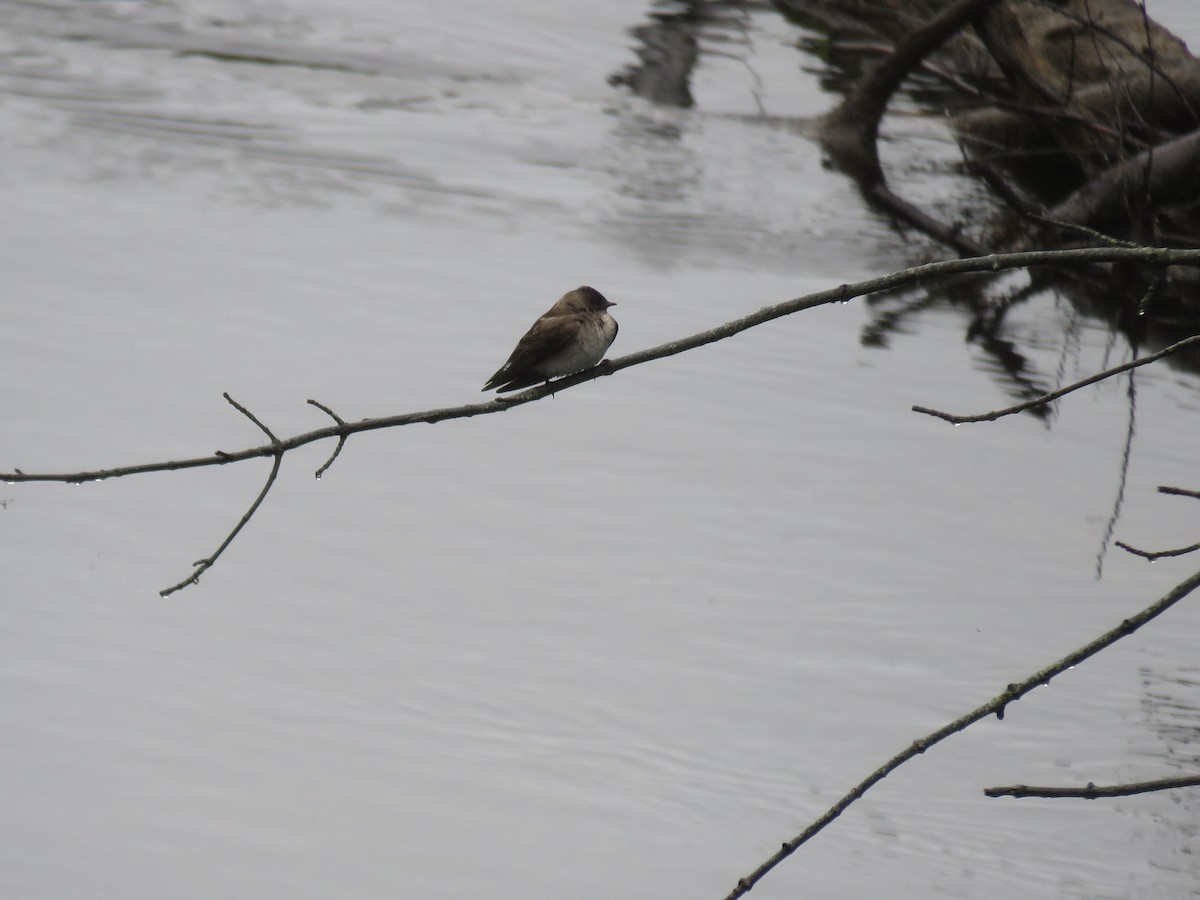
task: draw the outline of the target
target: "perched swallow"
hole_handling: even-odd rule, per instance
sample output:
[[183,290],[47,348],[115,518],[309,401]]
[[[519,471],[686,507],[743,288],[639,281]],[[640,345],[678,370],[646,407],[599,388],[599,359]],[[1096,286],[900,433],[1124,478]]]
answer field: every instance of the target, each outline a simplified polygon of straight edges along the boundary
[[544,314],[540,317],[520,340],[508,360],[485,384],[483,391],[495,389],[502,393],[530,386],[557,377],[575,373],[598,364],[617,335],[619,325],[607,312],[608,308],[615,305],[591,287],[582,286],[564,295]]

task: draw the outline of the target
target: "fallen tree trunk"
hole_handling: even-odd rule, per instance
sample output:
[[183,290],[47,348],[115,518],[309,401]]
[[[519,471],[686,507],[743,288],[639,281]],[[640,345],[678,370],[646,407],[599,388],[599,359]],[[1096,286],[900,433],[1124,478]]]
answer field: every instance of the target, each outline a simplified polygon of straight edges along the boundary
[[1171,209],[1181,198],[1194,200],[1200,193],[1200,130],[1167,143],[1154,146],[1104,172],[1078,189],[1049,211],[1048,218],[1105,231],[1137,231],[1140,218],[1150,210]]

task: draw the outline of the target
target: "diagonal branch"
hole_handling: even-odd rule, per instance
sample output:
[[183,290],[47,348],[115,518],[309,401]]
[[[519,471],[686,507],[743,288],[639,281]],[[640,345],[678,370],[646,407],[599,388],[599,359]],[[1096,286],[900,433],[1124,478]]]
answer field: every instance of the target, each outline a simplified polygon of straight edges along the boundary
[[[208,456],[70,473],[27,473],[19,469],[0,474],[0,479],[9,483],[41,481],[77,483],[153,472],[224,465],[255,458],[272,457],[275,462],[260,495],[213,555],[195,562],[193,575],[162,592],[164,597],[196,581],[211,566],[255,513],[275,482],[284,454],[299,447],[328,438],[337,438],[337,448],[315,474],[319,479],[338,456],[348,436],[362,432],[502,412],[623,369],[681,353],[736,335],[749,329],[806,309],[906,286],[940,276],[969,273],[992,273],[1026,266],[1114,263],[1138,263],[1161,269],[1174,265],[1200,266],[1200,250],[1174,250],[1163,248],[1111,246],[1059,251],[1033,251],[945,261],[918,266],[851,285],[845,285],[776,304],[702,332],[600,364],[588,370],[488,402],[347,422],[320,403],[308,401],[331,417],[335,424],[280,440],[250,412],[225,393],[225,399],[265,433],[269,443],[235,452],[218,451]],[[1166,354],[1169,350],[1137,363],[1143,364]]]
[[1119,374],[1154,362],[1173,354],[1186,347],[1200,342],[1200,335],[1194,335],[1167,347],[1157,353],[1135,359],[1115,367],[1100,372],[1062,388],[1018,404],[986,413],[974,415],[957,415],[919,405],[913,405],[912,411],[932,416],[956,424],[973,423],[991,421],[1047,404],[1067,394]]
[[725,900],[735,900],[749,892],[763,877],[838,817],[867,791],[901,765],[954,734],[993,714],[1002,719],[1007,705],[1040,686],[1047,685],[1051,679],[1077,665],[1114,643],[1133,633],[1187,596],[1200,585],[1200,570],[1157,601],[1137,614],[1121,622],[1109,631],[1020,682],[1008,685],[1004,691],[983,705],[954,721],[915,741],[858,784],[797,836],[783,843],[780,849],[748,876],[741,879]]
[[1200,267],[1200,251],[1147,247],[1130,248],[1109,246],[1056,251],[1032,251],[949,260],[921,265],[856,283],[843,285],[776,304],[702,332],[606,362],[593,368],[522,392],[486,402],[344,422],[236,452],[218,452],[208,456],[66,473],[27,473],[20,469],[0,473],[0,480],[10,483],[42,481],[76,483],[155,472],[224,465],[286,452],[324,439],[343,438],[362,432],[497,413],[528,403],[624,369],[681,353],[733,336],[749,329],[804,310],[911,285],[932,278],[970,273],[991,273],[1034,266],[1116,263],[1138,263],[1158,267],[1181,265]]

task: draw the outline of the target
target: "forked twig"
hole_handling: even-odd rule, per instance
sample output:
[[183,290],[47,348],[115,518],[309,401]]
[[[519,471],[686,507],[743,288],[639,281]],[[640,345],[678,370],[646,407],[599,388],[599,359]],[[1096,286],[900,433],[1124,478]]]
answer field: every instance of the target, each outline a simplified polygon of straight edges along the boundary
[[164,598],[187,586],[197,584],[202,574],[214,565],[217,560],[259,508],[275,481],[281,466],[284,451],[280,442],[267,426],[225,392],[222,397],[248,418],[264,432],[276,448],[272,468],[262,489],[249,508],[215,551],[209,556],[193,563],[194,569],[190,576],[174,585],[160,591],[160,596]]
[[[339,436],[338,442],[333,452],[323,465],[315,471],[315,477],[318,481],[338,457],[346,441],[348,434],[343,432]],[[307,403],[321,410],[334,419],[338,426],[345,427],[347,423],[328,407],[313,399],[308,399]]]
[[[1149,551],[1138,549],[1122,541],[1118,541],[1114,544],[1128,552],[1152,562],[1160,558],[1165,558],[1181,556],[1200,550],[1200,543],[1175,549],[1160,551]],[[1160,485],[1157,492],[1169,495],[1183,496],[1200,499],[1200,491],[1168,486]]]
[[1132,546],[1122,541],[1116,541],[1114,545],[1124,550],[1152,562],[1158,559],[1182,556],[1200,550],[1200,543],[1180,548],[1158,551],[1147,551]]
[[1053,402],[1065,395],[1113,376],[1157,361],[1186,347],[1200,342],[1200,335],[1194,335],[1175,343],[1149,356],[1137,358],[1120,365],[1107,369],[1069,385],[1022,403],[985,413],[973,415],[958,415],[919,405],[913,405],[912,411],[942,419],[956,425],[991,421]]

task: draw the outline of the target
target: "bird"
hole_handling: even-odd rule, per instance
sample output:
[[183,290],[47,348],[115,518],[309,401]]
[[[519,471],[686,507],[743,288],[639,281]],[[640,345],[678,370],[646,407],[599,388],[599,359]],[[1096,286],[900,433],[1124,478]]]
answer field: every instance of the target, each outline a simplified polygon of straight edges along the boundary
[[484,385],[483,391],[493,390],[502,393],[516,390],[587,369],[599,363],[617,335],[619,325],[606,310],[615,305],[592,287],[582,286],[565,294],[545,313],[540,317],[520,340],[506,362]]

